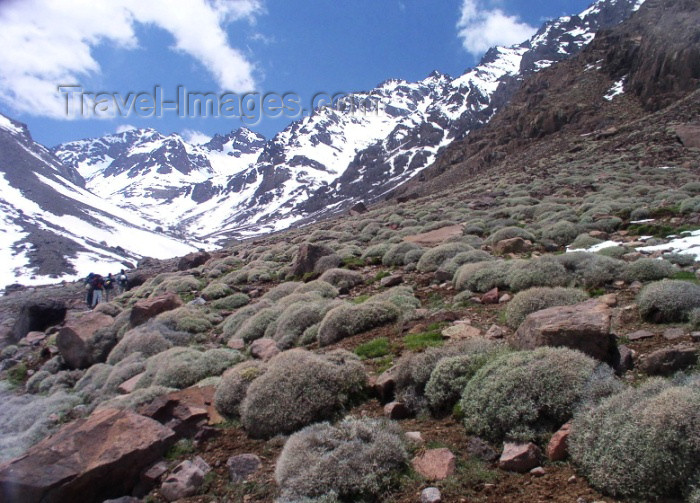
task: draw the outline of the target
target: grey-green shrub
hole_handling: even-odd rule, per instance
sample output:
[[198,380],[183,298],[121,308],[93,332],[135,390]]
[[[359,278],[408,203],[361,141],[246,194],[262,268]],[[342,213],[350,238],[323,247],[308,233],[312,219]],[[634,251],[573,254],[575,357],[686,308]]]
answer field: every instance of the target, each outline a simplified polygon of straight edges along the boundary
[[306,498],[329,498],[333,501],[376,501],[391,485],[395,475],[403,468],[408,458],[404,443],[402,430],[396,423],[385,420],[368,418],[347,418],[336,425],[324,423],[309,426],[291,436],[286,443],[277,461],[275,473],[275,479],[282,492],[282,501],[298,502]]
[[520,261],[512,265],[509,269],[507,279],[509,286],[512,291],[518,291],[533,287],[551,287],[564,286],[568,283],[570,279],[565,268],[555,258],[548,256],[542,258],[524,261]]
[[326,298],[336,298],[339,294],[338,290],[332,285],[325,281],[315,280],[301,285],[295,290],[295,293],[310,293],[315,292]]
[[369,330],[382,325],[396,321],[402,313],[395,305],[386,301],[368,301],[361,304],[344,304],[333,309],[326,314],[319,327],[318,334],[318,339],[321,346],[332,344],[340,340]]
[[418,271],[423,272],[434,272],[439,268],[448,260],[460,253],[474,250],[471,246],[460,242],[455,242],[453,243],[447,243],[428,250],[423,254],[417,264]]
[[599,255],[613,258],[620,259],[625,255],[631,251],[628,247],[617,245],[608,246],[599,250],[595,253]]
[[637,298],[640,313],[644,318],[657,323],[686,321],[690,314],[691,310],[700,306],[700,286],[691,282],[676,280],[662,280],[646,285],[642,290]]
[[412,311],[420,307],[420,302],[414,295],[412,287],[404,285],[395,287],[379,292],[366,301],[369,302],[388,302],[396,306],[401,312],[404,317],[408,317]]
[[649,258],[641,258],[626,265],[623,275],[624,279],[629,282],[636,281],[644,282],[658,280],[671,276],[676,271],[671,263],[667,261]]
[[574,249],[586,249],[603,242],[603,240],[590,236],[587,232],[582,234],[579,234],[569,246],[569,248]]
[[508,304],[505,312],[507,325],[516,330],[529,314],[547,308],[557,306],[571,305],[585,301],[588,297],[587,293],[579,289],[558,287],[554,288],[542,287],[535,287],[517,293]]
[[578,235],[580,230],[578,226],[565,220],[563,220],[543,228],[541,232],[542,238],[551,240],[561,246],[571,243]]
[[595,288],[604,286],[621,277],[623,273],[626,263],[622,261],[595,253],[583,252],[571,252],[554,257],[574,278],[575,284],[589,288]]
[[691,310],[688,316],[691,329],[696,330],[700,330],[700,306]]
[[250,302],[250,297],[243,293],[235,293],[219,299],[212,302],[212,307],[216,309],[229,310],[237,309],[246,305]]
[[235,334],[238,337],[248,343],[260,338],[264,337],[266,331],[269,325],[275,322],[282,312],[281,308],[274,307],[263,309],[245,320]]
[[267,367],[265,363],[257,360],[252,360],[240,363],[224,372],[218,385],[214,397],[214,404],[218,412],[225,416],[234,418],[239,416],[239,408],[241,403],[245,397],[247,390],[251,382],[262,375],[266,371]]
[[495,258],[485,251],[481,250],[472,250],[470,251],[460,253],[443,263],[440,269],[453,275],[461,266],[465,264],[495,260]]
[[241,419],[244,427],[250,436],[257,438],[291,433],[311,423],[331,419],[347,406],[354,395],[362,390],[367,380],[367,375],[361,362],[356,356],[346,351],[338,350],[321,356],[301,349],[293,349],[281,353],[269,361],[267,371],[251,383],[240,407]]
[[504,227],[491,234],[486,241],[489,244],[494,244],[500,241],[507,239],[511,239],[516,237],[520,237],[526,240],[529,240],[533,242],[536,240],[535,236],[530,232],[524,229],[517,227],[511,226],[507,226],[509,227]]
[[271,302],[266,299],[263,299],[256,303],[245,306],[237,310],[237,311],[226,318],[222,326],[224,337],[227,339],[235,335],[236,333],[246,321],[260,311],[268,308],[271,306]]
[[339,289],[341,291],[346,291],[363,282],[363,278],[360,273],[351,270],[334,268],[328,270],[321,275],[319,279],[328,283]]
[[695,257],[693,254],[673,253],[668,253],[663,255],[663,259],[667,261],[680,267],[685,267],[692,266],[695,262]]
[[339,267],[342,263],[342,257],[334,253],[332,254],[320,257],[314,266],[314,273],[318,274],[322,274],[331,269]]
[[382,257],[382,264],[386,266],[400,266],[405,264],[405,255],[412,250],[421,250],[420,246],[414,243],[406,242],[401,242],[389,248]]
[[277,344],[280,349],[287,349],[297,344],[304,333],[306,329],[321,322],[323,318],[329,310],[336,306],[338,301],[332,301],[328,299],[319,298],[319,300],[308,302],[301,302],[293,304],[285,309],[280,315],[275,326],[275,332],[273,336]]
[[505,261],[487,261],[485,262],[468,263],[462,266],[456,271],[453,281],[455,285],[455,289],[459,291],[466,290],[477,292],[486,292],[495,287],[504,288],[508,288],[508,273],[511,265]]
[[262,298],[273,303],[295,292],[297,288],[305,284],[301,282],[289,281],[280,284],[274,287],[264,294]]
[[212,282],[203,290],[201,294],[204,299],[209,300],[213,300],[220,299],[229,295],[233,293],[230,287],[224,283],[216,282]]
[[571,457],[593,486],[616,497],[638,498],[647,501],[663,498],[687,496],[693,484],[700,480],[700,384],[696,377],[675,382],[657,378],[650,379],[636,388],[630,388],[605,400],[596,407],[576,414],[571,434],[568,441]]
[[146,324],[141,325],[126,332],[120,342],[112,349],[107,358],[107,363],[114,365],[128,356],[134,353],[139,352],[146,358],[157,354],[170,348],[174,345],[185,345],[191,340],[192,335],[186,332],[175,331],[155,320],[150,320]]
[[496,442],[508,439],[522,441],[541,440],[570,419],[577,407],[595,401],[616,391],[620,385],[616,379],[611,368],[577,351],[566,348],[541,347],[532,351],[516,352],[497,357],[478,370],[464,388],[460,402],[466,428],[468,432]]
[[176,331],[193,333],[194,334],[205,332],[211,329],[214,323],[222,320],[219,316],[209,313],[204,310],[190,306],[185,306],[159,314],[154,320],[165,325],[171,329]]

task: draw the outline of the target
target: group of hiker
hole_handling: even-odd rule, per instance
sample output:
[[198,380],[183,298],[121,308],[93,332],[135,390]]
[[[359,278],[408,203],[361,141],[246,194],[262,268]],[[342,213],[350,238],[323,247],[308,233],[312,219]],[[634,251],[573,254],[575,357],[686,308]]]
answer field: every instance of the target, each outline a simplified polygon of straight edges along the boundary
[[109,302],[110,293],[116,289],[117,295],[119,295],[127,290],[128,284],[128,278],[124,269],[122,269],[119,274],[115,276],[111,273],[104,277],[98,274],[91,273],[85,278],[86,300],[87,306],[92,309],[100,302]]

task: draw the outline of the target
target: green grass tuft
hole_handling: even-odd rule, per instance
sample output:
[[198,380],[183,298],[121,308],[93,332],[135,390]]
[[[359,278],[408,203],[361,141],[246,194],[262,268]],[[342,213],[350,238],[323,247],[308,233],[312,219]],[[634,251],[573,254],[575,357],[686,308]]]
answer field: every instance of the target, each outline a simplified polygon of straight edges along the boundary
[[380,337],[360,345],[354,351],[356,355],[363,359],[377,358],[385,356],[390,353],[390,346],[389,339],[385,337]]

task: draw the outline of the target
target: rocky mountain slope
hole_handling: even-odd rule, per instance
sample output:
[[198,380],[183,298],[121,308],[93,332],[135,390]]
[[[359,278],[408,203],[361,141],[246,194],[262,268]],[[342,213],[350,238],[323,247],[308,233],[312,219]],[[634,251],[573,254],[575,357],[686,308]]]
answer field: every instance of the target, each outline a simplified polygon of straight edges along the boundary
[[697,59],[700,3],[689,0],[647,0],[637,14],[569,61],[529,77],[511,104],[497,112],[490,124],[448,150],[402,198],[389,199],[362,214],[340,216],[175,261],[149,261],[131,273],[134,288],[90,313],[83,310],[81,284],[16,291],[0,299],[0,367],[0,493],[7,501],[144,501],[353,502],[477,501],[490,503],[659,501],[696,503],[700,498],[700,226],[700,75],[688,63]]
[[351,103],[371,110],[350,112],[329,107],[323,108],[296,122],[267,142],[245,129],[229,134],[237,139],[229,150],[223,149],[222,136],[205,145],[190,145],[177,135],[165,137],[153,131],[133,131],[97,139],[66,143],[53,149],[59,158],[86,178],[89,190],[121,207],[138,210],[147,219],[159,223],[168,230],[216,243],[228,238],[258,235],[314,220],[349,207],[359,201],[374,202],[431,164],[439,150],[486,124],[497,111],[506,104],[525,77],[576,54],[592,40],[596,31],[617,25],[640,7],[642,0],[599,0],[583,13],[547,22],[533,38],[511,48],[495,47],[486,54],[478,66],[455,79],[436,72],[416,83],[390,79],[371,91],[353,94]]
[[0,211],[2,243],[0,250],[3,266],[0,276],[0,286],[21,283],[25,285],[41,284],[62,279],[72,280],[94,269],[105,273],[118,271],[121,267],[133,265],[143,256],[166,258],[197,250],[194,246],[154,231],[156,225],[143,219],[139,214],[113,205],[84,188],[85,181],[75,169],[66,166],[45,148],[33,141],[25,125],[0,115]]

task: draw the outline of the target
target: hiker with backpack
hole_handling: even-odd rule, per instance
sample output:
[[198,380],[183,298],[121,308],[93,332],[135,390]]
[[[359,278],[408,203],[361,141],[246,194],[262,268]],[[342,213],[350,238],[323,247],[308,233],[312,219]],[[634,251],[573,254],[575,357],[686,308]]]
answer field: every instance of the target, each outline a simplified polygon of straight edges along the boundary
[[95,309],[94,308],[97,304],[101,302],[103,297],[105,284],[104,279],[100,274],[94,274],[91,279],[90,284],[92,288],[92,301],[91,308]]
[[114,289],[115,283],[115,278],[112,273],[108,273],[107,277],[104,281],[104,287],[105,301],[109,303],[109,298],[110,292]]
[[121,294],[127,291],[128,282],[128,278],[124,269],[122,269],[117,277],[117,286],[118,294]]
[[86,303],[88,308],[93,308],[93,297],[94,289],[92,283],[95,274],[91,272],[84,280],[86,293]]

